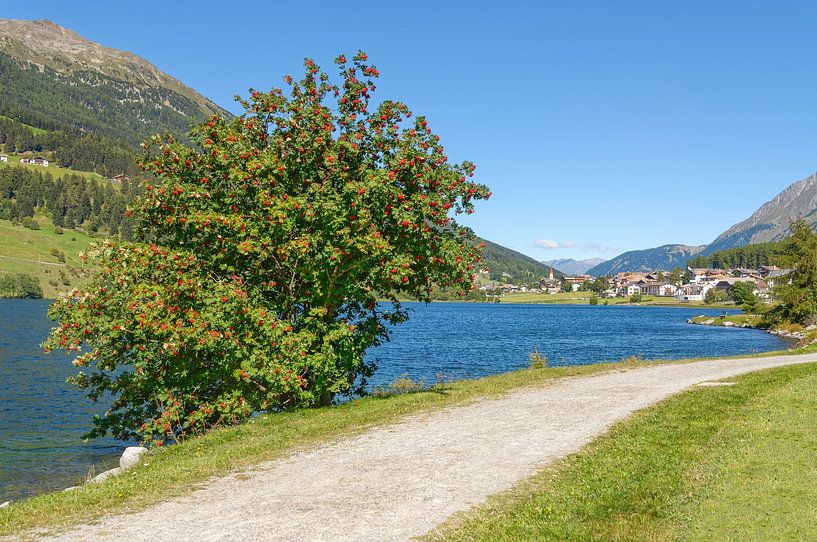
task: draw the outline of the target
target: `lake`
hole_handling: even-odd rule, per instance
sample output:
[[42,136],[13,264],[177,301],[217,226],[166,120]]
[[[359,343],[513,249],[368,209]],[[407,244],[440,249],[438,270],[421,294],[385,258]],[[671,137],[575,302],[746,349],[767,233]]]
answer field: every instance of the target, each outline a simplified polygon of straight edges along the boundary
[[[473,378],[523,368],[528,364],[528,354],[535,346],[554,365],[585,364],[619,360],[634,355],[650,359],[672,359],[743,354],[785,348],[788,343],[763,331],[687,325],[686,319],[700,314],[719,315],[722,310],[653,307],[483,304],[467,303],[437,303],[429,305],[408,303],[412,312],[409,322],[395,328],[392,341],[368,352],[368,359],[378,362],[379,370],[369,383],[373,386],[385,385],[404,374],[431,383],[440,375],[447,379]],[[53,325],[46,315],[48,300],[0,300],[0,503],[48,490],[60,489],[79,482],[93,466],[98,473],[116,464],[124,443],[111,439],[99,439],[83,444],[81,437],[90,427],[91,417],[101,408],[91,406],[80,391],[66,384],[64,379],[75,371],[67,355],[57,352],[46,355],[38,347]]]

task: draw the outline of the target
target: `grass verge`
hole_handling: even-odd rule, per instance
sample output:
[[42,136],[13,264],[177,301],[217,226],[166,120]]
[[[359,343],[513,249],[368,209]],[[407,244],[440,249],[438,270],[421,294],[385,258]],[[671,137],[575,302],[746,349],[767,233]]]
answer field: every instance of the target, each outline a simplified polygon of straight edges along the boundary
[[638,541],[699,540],[739,541],[817,540],[817,524],[813,503],[817,501],[817,434],[813,431],[817,418],[817,365],[807,364],[754,373],[734,379],[738,384],[729,387],[695,388],[634,415],[580,451],[471,512],[454,518],[427,539],[438,541],[565,540]]
[[0,536],[21,536],[33,529],[57,529],[91,521],[103,515],[139,510],[148,505],[194,490],[197,485],[211,477],[233,472],[267,460],[272,460],[297,449],[360,433],[371,427],[397,421],[406,416],[497,395],[528,386],[540,386],[564,377],[585,375],[634,367],[637,363],[614,363],[517,371],[475,380],[449,383],[434,387],[427,391],[397,395],[383,398],[371,397],[336,406],[261,416],[244,425],[214,431],[208,434],[156,452],[150,456],[148,465],[101,484],[85,486],[73,491],[48,493],[18,502],[0,511]]

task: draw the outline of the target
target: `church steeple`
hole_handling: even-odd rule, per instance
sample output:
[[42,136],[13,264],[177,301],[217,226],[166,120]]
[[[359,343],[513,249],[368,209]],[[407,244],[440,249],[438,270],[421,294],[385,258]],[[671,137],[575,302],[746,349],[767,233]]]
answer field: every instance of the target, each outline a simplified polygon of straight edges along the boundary
[[549,280],[553,281],[554,279],[554,274],[552,266],[550,266]]

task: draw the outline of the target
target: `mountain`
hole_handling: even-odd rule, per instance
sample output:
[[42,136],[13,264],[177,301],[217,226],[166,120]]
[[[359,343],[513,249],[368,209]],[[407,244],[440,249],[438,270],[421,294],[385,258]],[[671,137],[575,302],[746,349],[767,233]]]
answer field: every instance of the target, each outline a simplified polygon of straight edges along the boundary
[[654,248],[626,252],[610,260],[600,264],[588,270],[588,274],[596,276],[614,275],[620,272],[635,271],[665,270],[670,271],[676,267],[685,267],[687,260],[701,252],[706,247],[674,244],[669,244]]
[[595,275],[608,275],[623,271],[634,271],[658,269],[669,270],[677,266],[683,267],[688,259],[707,256],[730,249],[756,244],[778,241],[787,238],[789,226],[792,220],[799,218],[805,219],[813,229],[817,229],[817,173],[794,183],[764,204],[747,219],[734,225],[720,235],[711,243],[702,247],[695,247],[680,245],[666,245],[657,248],[628,252],[590,269],[587,273]]
[[[483,239],[485,243],[481,265],[490,269],[489,275],[492,280],[520,284],[527,284],[538,281],[549,276],[550,268],[538,261],[519,252]],[[554,269],[554,278],[562,278],[564,274]],[[511,276],[503,276],[504,273]]]
[[576,260],[572,258],[568,258],[564,259],[547,260],[542,262],[543,264],[551,267],[567,275],[579,275],[584,274],[590,269],[606,261],[601,258],[595,258],[580,260]]
[[817,223],[817,173],[791,185],[761,207],[747,219],[734,225],[719,236],[701,252],[702,256],[728,249],[753,244],[780,240],[787,237],[789,224],[793,219],[804,218],[814,228]]
[[227,114],[224,110],[203,96],[135,54],[102,46],[56,24],[46,20],[31,21],[0,19],[0,114],[39,129],[74,129],[84,133],[92,132],[135,147],[150,135],[168,130],[183,136],[192,124],[216,113]]

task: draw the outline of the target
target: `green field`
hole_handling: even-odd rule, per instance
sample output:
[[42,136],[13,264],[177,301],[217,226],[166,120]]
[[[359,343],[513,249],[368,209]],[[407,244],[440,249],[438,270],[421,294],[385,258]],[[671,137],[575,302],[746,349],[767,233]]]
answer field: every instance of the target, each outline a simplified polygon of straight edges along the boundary
[[817,407],[817,364],[805,364],[755,373],[736,378],[734,387],[696,388],[634,415],[586,448],[470,512],[453,519],[431,539],[445,541],[553,541],[576,540],[618,541],[754,541],[817,540],[814,504],[817,500],[817,468],[815,464]]
[[[35,218],[41,226],[41,230],[31,230],[21,226],[16,226],[7,220],[0,220],[0,273],[26,273],[39,279],[45,298],[53,298],[62,292],[68,291],[87,282],[88,277],[76,271],[86,269],[77,253],[87,249],[91,243],[97,240],[82,232],[74,230],[64,230],[64,234],[56,234],[52,222],[45,217],[39,216]],[[64,263],[51,253],[55,249],[66,255]]]
[[[34,171],[38,171],[44,174],[49,172],[54,178],[58,178],[68,174],[80,175],[88,179],[100,181],[106,181],[105,177],[95,172],[80,171],[57,166],[54,162],[50,162],[49,167],[34,165],[20,163],[20,156],[6,153],[9,157],[7,163],[0,161],[0,166],[20,166]],[[31,155],[36,157],[36,154]]]

